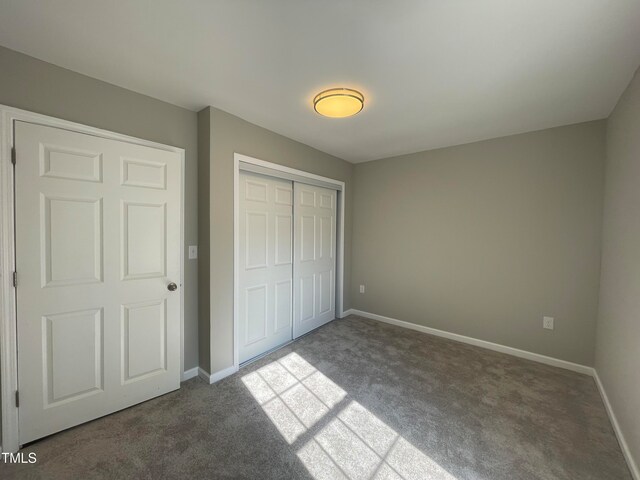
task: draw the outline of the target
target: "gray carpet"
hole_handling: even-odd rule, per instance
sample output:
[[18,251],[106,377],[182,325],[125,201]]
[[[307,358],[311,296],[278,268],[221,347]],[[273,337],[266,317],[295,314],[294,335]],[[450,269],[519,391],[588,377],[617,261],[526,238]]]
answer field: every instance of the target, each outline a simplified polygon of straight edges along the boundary
[[181,390],[28,445],[24,452],[37,452],[37,465],[0,466],[0,478],[106,478],[167,479],[172,478],[323,479],[511,479],[631,479],[593,380],[582,375],[369,320],[352,317],[329,324],[294,343],[240,370],[237,374],[209,387],[197,378],[184,383]]

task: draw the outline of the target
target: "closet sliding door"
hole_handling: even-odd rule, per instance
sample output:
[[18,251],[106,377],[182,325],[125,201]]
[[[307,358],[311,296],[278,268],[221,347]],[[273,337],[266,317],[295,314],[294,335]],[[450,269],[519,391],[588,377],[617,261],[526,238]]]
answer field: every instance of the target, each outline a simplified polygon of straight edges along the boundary
[[292,281],[293,187],[291,181],[241,171],[240,177],[239,206],[239,296],[238,336],[239,358],[240,364],[292,340],[292,318],[293,288]]
[[237,329],[238,361],[242,363],[276,348],[330,321],[335,318],[336,262],[336,217],[337,191],[260,174],[241,171],[239,180],[238,306]]
[[336,238],[336,214],[337,192],[330,189],[294,182],[294,189],[294,310],[293,337],[296,338],[330,321],[335,318]]

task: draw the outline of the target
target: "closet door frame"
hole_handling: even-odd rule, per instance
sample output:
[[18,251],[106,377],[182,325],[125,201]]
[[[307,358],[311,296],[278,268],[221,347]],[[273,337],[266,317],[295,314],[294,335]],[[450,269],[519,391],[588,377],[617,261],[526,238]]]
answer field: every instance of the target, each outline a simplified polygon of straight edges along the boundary
[[337,319],[346,316],[344,308],[344,228],[345,206],[345,183],[341,181],[258,159],[234,152],[234,273],[233,338],[234,363],[229,374],[239,369],[238,327],[239,317],[239,244],[240,240],[239,219],[240,210],[239,205],[240,172],[244,171],[257,173],[283,179],[332,189],[337,191],[337,219],[336,259],[335,306]]

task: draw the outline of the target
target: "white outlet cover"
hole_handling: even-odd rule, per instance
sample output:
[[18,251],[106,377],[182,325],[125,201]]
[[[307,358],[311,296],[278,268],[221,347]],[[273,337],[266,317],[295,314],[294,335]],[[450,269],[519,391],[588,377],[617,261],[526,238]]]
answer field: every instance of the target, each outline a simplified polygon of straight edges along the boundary
[[360,292],[361,294],[365,293],[365,287],[364,285],[360,285]]
[[543,319],[543,328],[546,329],[553,330],[554,328],[554,318],[552,317],[544,316]]
[[198,246],[192,245],[188,247],[188,258],[191,259],[197,259],[198,256],[197,247]]

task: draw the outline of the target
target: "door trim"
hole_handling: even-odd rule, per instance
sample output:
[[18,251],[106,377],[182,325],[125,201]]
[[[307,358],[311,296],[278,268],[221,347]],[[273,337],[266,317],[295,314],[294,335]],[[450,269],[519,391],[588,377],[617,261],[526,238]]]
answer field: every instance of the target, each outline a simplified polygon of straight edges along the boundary
[[[14,145],[14,125],[17,120],[39,125],[58,128],[100,137],[178,153],[180,158],[182,175],[180,210],[181,214],[180,237],[180,285],[184,286],[184,282],[185,162],[185,149],[162,144],[19,109],[0,104],[0,282],[0,391],[2,414],[2,425],[1,448],[2,452],[17,452],[19,448],[19,412],[15,402],[15,394],[18,388],[16,297],[13,282],[13,273],[15,269],[15,253],[14,182],[12,158],[12,149]],[[184,372],[184,295],[182,287],[180,291],[181,356],[180,372]]]
[[345,317],[344,306],[344,237],[345,205],[345,182],[251,157],[234,152],[234,226],[233,233],[234,255],[234,265],[233,270],[234,278],[233,329],[233,348],[234,362],[232,367],[228,369],[230,375],[239,369],[238,325],[239,299],[239,193],[240,170],[252,171],[287,180],[293,180],[301,182],[335,189],[338,193],[337,226],[338,234],[336,251],[337,255],[336,270],[336,315],[340,318]]

